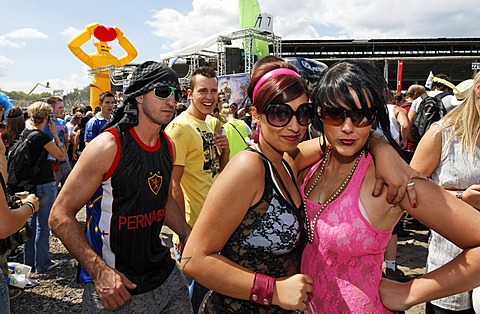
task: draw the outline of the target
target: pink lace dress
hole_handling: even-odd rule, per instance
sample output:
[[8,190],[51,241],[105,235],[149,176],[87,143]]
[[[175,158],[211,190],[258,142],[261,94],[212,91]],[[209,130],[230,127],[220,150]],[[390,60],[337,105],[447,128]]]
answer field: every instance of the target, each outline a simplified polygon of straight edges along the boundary
[[[314,281],[314,290],[309,299],[307,313],[392,313],[382,305],[379,294],[379,286],[382,274],[382,267],[384,252],[391,235],[391,231],[383,231],[375,229],[366,218],[360,207],[359,193],[361,184],[371,160],[371,154],[362,157],[349,184],[339,197],[326,206],[325,210],[320,214],[317,221],[313,243],[307,243],[302,255],[301,272],[312,277]],[[321,205],[307,199],[307,211],[308,217],[311,222]],[[309,170],[300,190],[303,198],[306,183],[312,174],[319,167],[320,161]]]

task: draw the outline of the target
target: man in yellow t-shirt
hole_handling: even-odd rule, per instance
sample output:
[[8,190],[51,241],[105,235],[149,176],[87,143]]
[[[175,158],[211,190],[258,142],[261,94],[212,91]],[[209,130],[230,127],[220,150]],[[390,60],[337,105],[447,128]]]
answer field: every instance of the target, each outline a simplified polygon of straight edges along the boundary
[[214,180],[220,171],[219,153],[213,143],[214,137],[214,133],[208,124],[185,111],[167,126],[166,133],[173,139],[176,149],[176,158],[174,162],[174,168],[178,167],[179,173],[183,167],[183,173],[181,177],[180,184],[184,199],[185,217],[188,224],[193,227],[197,219],[208,192]]
[[[193,227],[198,217],[208,192],[216,177],[228,162],[230,153],[227,137],[214,131],[205,121],[206,117],[211,114],[218,100],[218,83],[214,69],[210,67],[200,67],[191,76],[189,88],[187,92],[192,104],[166,127],[166,132],[175,143],[176,153],[171,179],[173,196],[176,200],[180,209],[184,214],[188,224]],[[189,279],[191,301],[196,314],[204,295],[209,290]],[[177,243],[177,251],[181,254],[183,247],[183,243]],[[178,240],[174,238],[174,243]]]

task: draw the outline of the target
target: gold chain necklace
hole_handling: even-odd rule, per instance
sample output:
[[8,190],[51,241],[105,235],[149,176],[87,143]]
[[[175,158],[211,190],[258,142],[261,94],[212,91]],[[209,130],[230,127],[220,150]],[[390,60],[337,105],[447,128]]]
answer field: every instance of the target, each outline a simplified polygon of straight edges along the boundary
[[346,187],[350,181],[357,167],[360,160],[364,153],[364,150],[361,151],[355,162],[353,166],[343,181],[340,185],[322,205],[319,202],[320,208],[315,215],[313,219],[311,225],[308,216],[307,210],[307,206],[306,202],[308,197],[324,172],[329,158],[331,154],[331,147],[329,147],[320,166],[320,169],[312,184],[305,194],[303,201],[305,214],[305,219],[307,230],[308,243],[313,243],[315,232],[315,227],[318,219],[320,215],[325,209],[327,205],[337,198],[343,191]]

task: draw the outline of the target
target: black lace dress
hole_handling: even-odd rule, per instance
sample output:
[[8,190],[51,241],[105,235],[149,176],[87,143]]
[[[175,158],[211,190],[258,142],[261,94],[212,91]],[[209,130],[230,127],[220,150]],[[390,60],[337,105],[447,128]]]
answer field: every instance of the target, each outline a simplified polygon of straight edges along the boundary
[[[234,232],[222,250],[221,254],[236,263],[257,273],[261,273],[275,278],[293,275],[299,273],[302,253],[306,238],[304,225],[303,208],[296,208],[288,203],[282,195],[278,187],[274,181],[272,172],[276,172],[276,168],[262,155],[265,168],[265,186],[263,196],[258,203],[249,208],[243,220]],[[222,295],[211,290],[206,296],[200,309],[200,313],[286,313],[290,312],[276,306],[265,306],[246,300],[241,300]],[[292,177],[292,172],[287,163],[283,162]],[[279,182],[282,186],[284,182]],[[286,196],[291,199],[290,195]]]

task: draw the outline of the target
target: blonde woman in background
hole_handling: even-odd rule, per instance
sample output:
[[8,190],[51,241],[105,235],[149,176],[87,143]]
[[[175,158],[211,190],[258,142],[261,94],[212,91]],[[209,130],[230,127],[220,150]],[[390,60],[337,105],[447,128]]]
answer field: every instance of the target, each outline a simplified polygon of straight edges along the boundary
[[[43,273],[55,266],[55,262],[50,259],[49,250],[49,238],[50,230],[48,226],[48,219],[52,205],[56,197],[56,183],[52,166],[47,159],[47,151],[58,160],[63,160],[66,155],[64,147],[57,134],[55,125],[49,116],[52,112],[52,107],[45,102],[36,102],[28,107],[28,111],[30,118],[30,122],[22,133],[26,137],[33,132],[37,133],[31,138],[30,145],[30,149],[32,156],[32,163],[36,163],[38,158],[40,158],[38,165],[40,171],[31,182],[31,186],[15,187],[9,187],[13,192],[17,192],[26,190],[34,193],[38,196],[40,204],[40,210],[32,215],[30,222],[33,230],[33,237],[25,244],[24,255],[24,264],[31,266],[37,273]],[[54,141],[51,140],[50,136],[43,131],[48,124],[51,134],[53,134]]]
[[[478,210],[480,209],[480,100],[480,73],[473,79],[461,83],[462,85],[470,84],[471,88],[465,90],[464,95],[465,99],[457,108],[449,112],[443,119],[432,125],[419,143],[410,165],[415,169],[422,172],[450,193]],[[433,271],[457,257],[463,250],[448,240],[432,230],[430,240],[427,262],[427,272]],[[426,313],[473,313],[471,291],[428,302],[426,306]],[[478,294],[476,294],[477,311],[480,311]],[[462,95],[455,95],[461,99]]]

